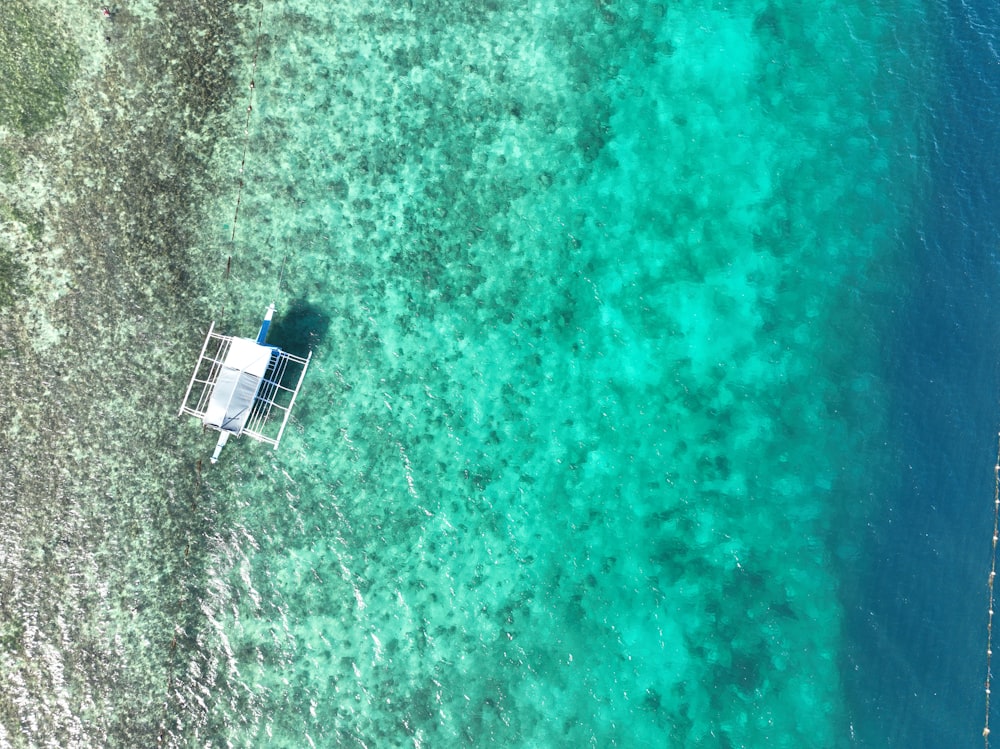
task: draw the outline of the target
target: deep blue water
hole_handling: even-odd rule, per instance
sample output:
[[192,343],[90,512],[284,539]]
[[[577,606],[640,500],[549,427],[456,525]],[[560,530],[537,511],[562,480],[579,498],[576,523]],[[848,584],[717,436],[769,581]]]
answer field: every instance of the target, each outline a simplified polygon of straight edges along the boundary
[[868,733],[859,737],[861,745],[911,747],[975,746],[982,741],[986,637],[987,582],[992,521],[993,475],[1000,411],[998,370],[1000,319],[1000,230],[1000,150],[1000,91],[998,85],[1000,27],[991,4],[949,2],[936,8],[942,86],[932,104],[929,161],[930,185],[926,199],[904,240],[912,280],[909,298],[894,300],[885,311],[897,319],[898,332],[891,354],[892,418],[899,482],[869,532],[869,555],[863,586],[848,615],[855,671],[847,676]]

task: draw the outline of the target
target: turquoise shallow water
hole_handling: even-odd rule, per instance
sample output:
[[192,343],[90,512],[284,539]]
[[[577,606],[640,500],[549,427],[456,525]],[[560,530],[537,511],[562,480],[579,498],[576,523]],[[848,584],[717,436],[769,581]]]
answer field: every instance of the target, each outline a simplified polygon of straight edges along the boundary
[[[246,177],[229,290],[244,328],[276,292],[288,312],[274,334],[316,354],[292,433],[277,456],[239,445],[207,479],[214,501],[235,509],[231,527],[213,543],[214,596],[204,607],[212,626],[212,700],[204,725],[238,745],[760,746],[849,745],[854,728],[842,690],[843,622],[837,574],[862,552],[853,535],[871,513],[872,476],[894,457],[884,448],[886,391],[875,342],[884,329],[875,306],[907,280],[892,273],[901,229],[919,193],[919,122],[900,122],[893,113],[920,101],[918,76],[896,91],[885,61],[909,65],[894,28],[905,11],[751,4],[735,8],[648,4],[351,7],[265,4]],[[274,289],[284,255],[289,259],[280,291]]]
[[[83,312],[108,300],[98,335],[76,345],[109,373],[107,403],[83,412],[69,436],[0,441],[6,455],[64,453],[47,484],[34,468],[4,475],[3,591],[19,591],[0,631],[0,670],[14,697],[0,699],[0,745],[129,746],[141,735],[168,746],[830,747],[880,745],[882,714],[869,708],[853,639],[873,531],[901,483],[891,353],[920,270],[908,254],[915,218],[927,205],[930,106],[939,85],[930,11],[917,3],[580,3],[318,3],[270,0],[204,19],[197,4],[130,3],[98,32],[141,51],[94,83],[106,118],[95,132],[154,142],[153,157],[130,159],[107,226],[120,245],[96,242],[77,266],[53,326],[93,328]],[[250,336],[272,298],[280,310],[270,340],[314,359],[281,451],[234,440],[210,469],[212,438],[191,421],[170,422],[198,348],[197,326]],[[81,380],[73,355],[19,343],[18,361],[38,361],[59,399],[89,402],[65,382]],[[59,512],[29,514],[12,492],[59,498]],[[10,422],[29,435],[50,406],[35,403]],[[152,171],[149,203],[128,203],[135,175]],[[138,122],[128,107],[150,112],[184,92],[190,103]],[[126,354],[168,334],[142,367]],[[32,250],[68,240],[39,229]],[[114,94],[118,80],[139,80],[139,94]],[[895,656],[891,633],[866,645]],[[172,217],[183,216],[185,231],[163,238]],[[59,226],[61,196],[44,217]],[[241,131],[254,78],[247,141]],[[121,414],[142,414],[142,430]]]

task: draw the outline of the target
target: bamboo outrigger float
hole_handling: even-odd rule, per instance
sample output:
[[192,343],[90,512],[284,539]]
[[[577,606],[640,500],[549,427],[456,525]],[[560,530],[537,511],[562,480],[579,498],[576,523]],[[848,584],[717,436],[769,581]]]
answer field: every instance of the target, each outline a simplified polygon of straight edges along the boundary
[[272,302],[266,313],[256,340],[222,335],[214,332],[214,321],[210,327],[178,415],[187,414],[201,419],[204,427],[219,431],[220,435],[211,460],[215,464],[229,436],[248,436],[277,448],[289,418],[311,358],[311,352],[304,358],[293,355],[265,342],[275,308]]

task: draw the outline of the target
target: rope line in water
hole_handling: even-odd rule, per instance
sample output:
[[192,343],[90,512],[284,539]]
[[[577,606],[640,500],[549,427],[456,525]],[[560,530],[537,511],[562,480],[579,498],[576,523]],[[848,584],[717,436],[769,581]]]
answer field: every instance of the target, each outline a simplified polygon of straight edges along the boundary
[[262,34],[263,9],[264,5],[263,1],[259,5],[257,30],[252,61],[249,89],[246,111],[246,115],[243,150],[239,172],[240,176],[232,229],[231,241],[235,243],[235,237],[244,184],[244,176],[246,157],[248,152],[250,119],[252,114],[255,88],[255,78]]
[[995,480],[994,501],[994,524],[992,541],[991,568],[988,580],[989,598],[987,630],[986,668],[985,691],[985,717],[983,735],[985,749],[989,749],[990,721],[991,670],[992,648],[992,626],[994,611],[995,594],[994,585],[996,576],[998,539],[1000,541],[1000,435],[998,435],[998,450],[997,459],[994,469]]
[[[264,0],[260,0],[258,10],[257,27],[251,69],[244,130],[244,140],[239,171],[240,176],[232,228],[231,243],[235,244],[235,237],[244,184],[245,164],[249,146],[250,120],[253,109],[257,64],[261,44]],[[179,622],[175,622],[169,648],[167,675],[166,694],[163,705],[163,716],[160,722],[156,743],[157,747],[163,745],[169,731],[172,699],[177,700],[176,691],[177,653],[178,637],[185,637],[189,636]],[[190,510],[195,511],[201,495],[202,485],[202,461],[198,459],[195,469],[195,493]],[[177,606],[180,611],[190,604],[182,590]],[[232,254],[227,259],[225,277],[229,277],[232,261]],[[192,545],[188,543],[184,553],[186,561]]]

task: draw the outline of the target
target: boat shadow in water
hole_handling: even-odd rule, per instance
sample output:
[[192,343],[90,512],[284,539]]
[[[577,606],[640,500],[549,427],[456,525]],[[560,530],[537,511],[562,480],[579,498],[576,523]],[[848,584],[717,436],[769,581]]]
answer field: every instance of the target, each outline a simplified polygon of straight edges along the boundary
[[308,352],[321,350],[325,344],[330,326],[330,318],[318,307],[302,299],[297,299],[274,320],[268,333],[268,343],[290,353],[303,356]]

